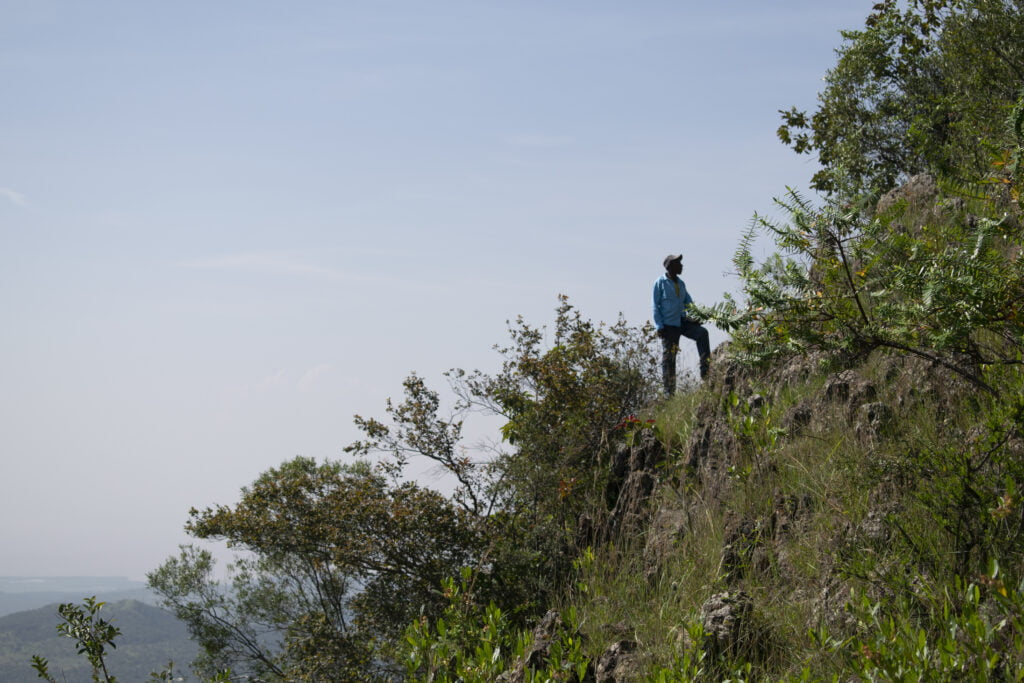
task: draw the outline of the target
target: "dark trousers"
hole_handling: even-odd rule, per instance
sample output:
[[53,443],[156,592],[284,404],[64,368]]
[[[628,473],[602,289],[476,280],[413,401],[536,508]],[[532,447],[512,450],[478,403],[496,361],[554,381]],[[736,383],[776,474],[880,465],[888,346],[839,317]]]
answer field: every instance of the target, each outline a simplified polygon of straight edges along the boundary
[[696,342],[700,363],[700,375],[703,380],[706,376],[710,360],[710,348],[708,331],[697,322],[683,320],[680,326],[665,325],[662,329],[661,339],[663,348],[662,361],[662,374],[665,391],[670,395],[674,393],[676,382],[676,355],[679,349],[680,336],[684,336]]

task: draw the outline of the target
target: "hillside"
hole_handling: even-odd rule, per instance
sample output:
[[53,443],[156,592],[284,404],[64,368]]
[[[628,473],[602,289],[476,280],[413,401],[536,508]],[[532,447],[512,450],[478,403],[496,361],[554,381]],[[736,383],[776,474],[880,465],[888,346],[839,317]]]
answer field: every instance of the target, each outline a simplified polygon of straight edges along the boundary
[[[854,363],[841,357],[816,354],[796,357],[769,370],[750,371],[730,360],[719,364],[710,385],[657,409],[657,435],[632,448],[627,460],[644,465],[625,474],[626,481],[655,480],[644,505],[634,507],[631,528],[619,546],[596,549],[560,609],[576,613],[576,628],[598,663],[603,659],[618,676],[596,680],[642,680],[664,667],[712,677],[825,680],[835,673],[871,672],[883,680],[898,678],[886,658],[926,679],[981,655],[994,661],[989,675],[1020,670],[1024,600],[1010,589],[1018,580],[1021,516],[1013,490],[1024,459],[1020,422],[999,432],[968,387],[927,363],[882,353]],[[933,661],[935,651],[950,650],[950,662]],[[703,663],[681,666],[678,658],[687,654]],[[918,635],[934,652],[920,649]]]
[[[108,659],[111,668],[122,681],[147,681],[151,672],[161,669],[173,660],[178,670],[185,672],[197,653],[197,646],[190,640],[184,625],[164,610],[133,600],[125,600],[106,605],[102,612],[103,618],[111,621],[123,631]],[[40,680],[30,666],[32,655],[40,655],[49,660],[51,674],[61,681],[84,683],[91,681],[91,670],[85,658],[76,655],[74,644],[70,639],[58,635],[56,627],[60,620],[57,611],[57,604],[0,617],[0,681],[7,683],[27,683]]]

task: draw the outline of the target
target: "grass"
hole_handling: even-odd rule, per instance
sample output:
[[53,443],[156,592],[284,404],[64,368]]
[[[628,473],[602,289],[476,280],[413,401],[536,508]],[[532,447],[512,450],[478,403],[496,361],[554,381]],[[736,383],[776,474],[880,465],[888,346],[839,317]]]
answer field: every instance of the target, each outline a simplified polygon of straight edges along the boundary
[[[653,509],[673,514],[684,522],[676,538],[656,538],[653,531],[598,550],[579,567],[579,585],[565,601],[577,610],[594,657],[617,639],[636,640],[651,674],[671,667],[687,644],[692,625],[700,620],[700,606],[715,592],[740,589],[753,597],[767,653],[750,669],[750,679],[778,680],[803,676],[824,680],[850,663],[835,645],[854,635],[853,620],[839,609],[854,591],[880,600],[920,590],[918,575],[935,587],[955,581],[951,533],[941,525],[943,512],[928,503],[928,495],[942,496],[943,477],[921,477],[922,467],[949,468],[956,464],[948,455],[981,418],[982,406],[951,382],[922,367],[877,353],[855,371],[875,388],[872,400],[891,408],[893,420],[875,437],[858,428],[858,406],[823,400],[829,369],[819,369],[804,381],[773,389],[742,386],[732,398],[711,387],[678,394],[653,409],[657,436],[668,453],[662,485],[651,503]],[[726,423],[736,448],[714,452],[719,467],[695,473],[686,471],[687,449],[696,428],[709,418]],[[747,521],[758,529],[742,557],[746,564],[730,572],[723,564],[723,546],[740,523]],[[815,406],[810,422],[799,430],[783,429],[788,414],[801,405]],[[886,603],[901,620],[929,619],[910,610],[911,600]],[[766,396],[765,405],[750,407],[745,399],[756,392]],[[827,627],[831,640],[816,640],[808,634]]]

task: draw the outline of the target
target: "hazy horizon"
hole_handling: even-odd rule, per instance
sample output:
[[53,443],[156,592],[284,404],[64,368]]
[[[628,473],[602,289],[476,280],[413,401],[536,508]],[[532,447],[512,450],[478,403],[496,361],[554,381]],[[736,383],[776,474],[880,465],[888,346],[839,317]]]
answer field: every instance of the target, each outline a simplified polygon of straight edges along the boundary
[[0,593],[18,593],[53,590],[55,584],[61,586],[62,591],[66,586],[71,586],[70,590],[75,590],[78,585],[97,587],[102,587],[106,585],[114,586],[118,589],[126,587],[139,587],[145,585],[145,581],[133,579],[126,576],[88,576],[66,575],[32,576],[8,576],[0,575]]

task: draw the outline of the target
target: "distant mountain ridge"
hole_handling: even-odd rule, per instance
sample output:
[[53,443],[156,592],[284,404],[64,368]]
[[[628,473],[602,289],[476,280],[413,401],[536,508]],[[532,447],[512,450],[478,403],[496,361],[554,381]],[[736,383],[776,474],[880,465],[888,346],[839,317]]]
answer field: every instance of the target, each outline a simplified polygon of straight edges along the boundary
[[48,577],[0,576],[0,617],[17,612],[36,609],[45,605],[69,602],[80,602],[84,597],[95,596],[100,600],[113,603],[123,600],[137,600],[154,606],[158,604],[157,598],[146,586],[144,582],[121,577],[86,576],[76,577]]
[[[189,665],[198,653],[198,648],[190,639],[185,626],[166,610],[135,600],[108,602],[100,615],[121,629],[122,635],[115,640],[116,646],[106,659],[112,671],[121,681],[140,681],[149,679],[149,674],[173,661],[176,672],[187,673]],[[31,656],[39,655],[49,660],[51,673],[59,680],[69,683],[86,683],[91,680],[91,671],[85,658],[76,655],[73,641],[58,634],[56,627],[60,621],[55,604],[0,617],[0,681],[7,683],[28,683],[39,680],[31,666]]]

